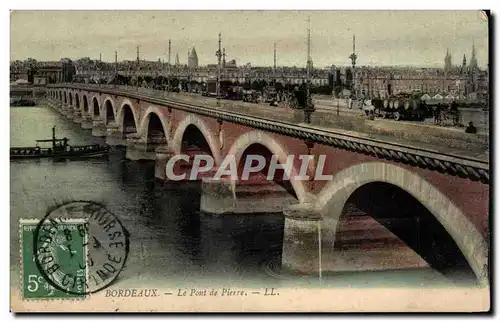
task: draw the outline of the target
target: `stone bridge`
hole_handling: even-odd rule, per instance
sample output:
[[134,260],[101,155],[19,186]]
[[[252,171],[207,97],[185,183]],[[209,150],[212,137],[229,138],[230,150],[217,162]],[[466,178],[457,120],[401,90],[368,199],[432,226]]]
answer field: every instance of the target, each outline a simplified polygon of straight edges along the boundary
[[[304,273],[335,271],[336,261],[334,249],[338,246],[343,217],[350,217],[345,210],[352,206],[385,226],[414,250],[432,266],[443,267],[454,262],[457,251],[482,285],[488,283],[489,228],[489,168],[487,139],[467,135],[461,132],[395,122],[393,131],[383,130],[380,124],[357,118],[314,114],[312,124],[302,124],[302,113],[297,110],[241,103],[218,102],[214,99],[131,88],[96,87],[87,85],[60,84],[49,87],[48,98],[52,107],[97,136],[105,136],[108,144],[126,146],[126,158],[156,160],[156,178],[166,180],[165,165],[168,159],[177,154],[210,154],[215,160],[215,169],[219,167],[227,155],[235,155],[239,170],[249,154],[260,154],[268,160],[274,156],[280,164],[285,164],[289,155],[314,155],[308,166],[308,173],[314,173],[318,167],[318,156],[326,155],[322,173],[333,177],[325,181],[284,179],[237,182],[224,178],[217,180],[200,177],[202,190],[200,211],[218,214],[261,212],[283,212],[285,216],[282,262],[284,268]],[[412,230],[399,229],[389,223],[395,218],[416,222],[424,233],[414,239]],[[298,173],[299,165],[296,157],[292,164],[292,173]],[[440,252],[440,261],[434,254]]]

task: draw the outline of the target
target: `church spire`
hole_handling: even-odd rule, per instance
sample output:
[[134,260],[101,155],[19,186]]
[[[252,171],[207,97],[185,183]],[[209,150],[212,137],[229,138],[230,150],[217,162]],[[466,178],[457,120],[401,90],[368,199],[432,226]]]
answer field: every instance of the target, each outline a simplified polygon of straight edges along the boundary
[[474,41],[473,40],[472,48],[472,52],[469,66],[471,70],[471,71],[478,68],[478,65],[476,57],[476,53]]
[[450,71],[452,68],[452,57],[449,48],[447,48],[446,54],[444,60],[444,65],[445,71]]

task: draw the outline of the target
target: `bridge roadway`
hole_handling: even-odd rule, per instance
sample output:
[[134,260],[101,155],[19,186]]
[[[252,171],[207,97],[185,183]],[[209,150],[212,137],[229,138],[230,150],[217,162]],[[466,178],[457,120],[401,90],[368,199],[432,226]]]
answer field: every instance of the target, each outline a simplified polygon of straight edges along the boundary
[[[488,270],[489,167],[487,134],[469,135],[461,131],[433,126],[383,120],[370,121],[362,117],[340,115],[319,109],[312,115],[312,124],[303,124],[303,111],[288,108],[221,100],[218,105],[216,99],[191,94],[171,93],[132,87],[95,86],[74,84],[59,84],[52,87],[58,92],[52,91],[52,104],[56,109],[68,111],[72,103],[62,101],[65,95],[89,96],[100,105],[112,101],[111,108],[133,103],[135,109],[146,111],[154,107],[159,115],[167,115],[172,118],[174,152],[180,151],[180,143],[174,138],[182,138],[185,128],[178,125],[197,119],[208,124],[202,134],[215,145],[211,152],[219,152],[217,144],[217,126],[225,128],[225,148],[219,155],[243,153],[247,143],[263,145],[282,160],[285,152],[303,153],[311,142],[317,143],[313,154],[325,154],[329,157],[326,172],[334,175],[334,179],[321,185],[311,182],[311,189],[306,186],[307,182],[291,182],[299,202],[285,209],[285,227],[282,265],[302,272],[316,272],[321,261],[324,270],[335,270],[333,254],[329,250],[335,241],[336,227],[348,198],[361,188],[373,182],[386,183],[401,188],[425,207],[410,207],[404,202],[392,213],[396,216],[420,209],[427,209],[455,241],[481,283],[487,282]],[[243,204],[230,193],[226,182],[202,181],[202,203],[208,206],[202,209],[227,209],[228,205]],[[397,200],[389,200],[387,196],[396,196],[391,192],[375,197],[382,187],[372,185],[358,201],[379,200],[371,203],[389,207]],[[145,113],[136,119],[141,131],[147,130],[149,114]],[[90,114],[106,124],[108,106],[96,116],[89,105]],[[315,253],[319,242],[326,247]],[[257,204],[266,204],[261,197]],[[321,221],[321,242],[318,221]],[[91,92],[106,94],[97,96]]]
[[210,109],[218,113],[226,113],[247,118],[249,117],[278,124],[292,129],[297,128],[314,133],[321,133],[333,135],[358,143],[367,142],[406,151],[417,151],[429,156],[442,156],[446,159],[462,160],[467,165],[476,166],[487,171],[489,167],[489,133],[481,133],[474,135],[464,133],[463,129],[449,128],[411,122],[397,121],[383,119],[369,120],[360,115],[356,115],[351,112],[337,115],[335,111],[319,108],[313,113],[311,124],[304,124],[303,119],[303,112],[285,107],[272,107],[268,104],[258,104],[239,101],[220,100],[218,105],[217,99],[192,93],[176,93],[131,86],[60,84],[65,87],[77,89],[96,91],[108,94],[126,95],[131,98],[138,99],[161,105],[181,103],[185,107],[193,109]]

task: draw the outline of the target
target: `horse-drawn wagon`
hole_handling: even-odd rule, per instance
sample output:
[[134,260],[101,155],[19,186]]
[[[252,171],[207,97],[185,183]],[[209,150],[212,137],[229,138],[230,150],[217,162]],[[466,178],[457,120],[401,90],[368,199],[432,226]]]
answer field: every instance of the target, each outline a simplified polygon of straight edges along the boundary
[[435,124],[439,125],[452,124],[456,126],[461,124],[460,119],[460,113],[458,108],[458,104],[454,102],[450,104],[437,104],[434,108],[434,118]]
[[423,102],[416,98],[406,95],[399,95],[401,96],[396,96],[385,99],[374,99],[370,102],[374,107],[374,114],[379,117],[386,118],[391,118],[397,121],[400,120],[412,120],[423,121],[425,118],[432,117],[432,110]]

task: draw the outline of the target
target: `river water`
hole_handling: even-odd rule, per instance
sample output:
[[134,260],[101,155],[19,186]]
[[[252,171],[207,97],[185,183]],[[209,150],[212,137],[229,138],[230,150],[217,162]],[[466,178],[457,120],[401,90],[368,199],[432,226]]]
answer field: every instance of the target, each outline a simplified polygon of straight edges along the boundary
[[[288,285],[320,285],[317,276],[301,277],[285,276],[276,268],[281,259],[281,255],[284,220],[282,215],[271,214],[228,216],[218,217],[198,214],[200,189],[194,184],[168,189],[159,186],[154,179],[154,165],[150,163],[126,161],[124,149],[113,149],[108,160],[96,160],[57,162],[51,160],[29,161],[11,161],[10,179],[11,215],[10,227],[11,239],[11,280],[13,284],[18,283],[19,269],[19,218],[42,218],[49,207],[70,200],[89,200],[101,202],[120,219],[130,233],[131,244],[129,258],[125,268],[113,288],[149,286],[182,287],[212,285],[237,287],[278,287]],[[90,132],[73,123],[47,107],[10,108],[11,122],[11,146],[32,146],[37,138],[50,138],[53,124],[57,129],[57,136],[70,138],[70,144],[104,143],[102,139],[92,137]],[[420,287],[452,284],[431,268],[422,269],[377,272],[347,273],[324,277],[321,284],[333,287],[410,286]]]

